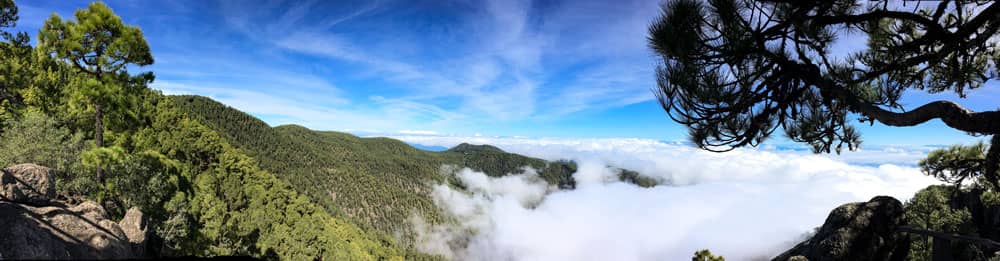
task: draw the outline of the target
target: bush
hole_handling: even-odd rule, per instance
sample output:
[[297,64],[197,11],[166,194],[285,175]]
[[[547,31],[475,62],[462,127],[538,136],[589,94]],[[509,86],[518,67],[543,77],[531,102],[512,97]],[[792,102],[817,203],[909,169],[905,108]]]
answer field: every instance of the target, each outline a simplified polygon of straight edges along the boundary
[[73,133],[68,129],[62,126],[53,118],[38,111],[28,111],[19,118],[6,123],[7,127],[0,136],[0,164],[7,166],[23,163],[33,163],[52,168],[57,174],[57,189],[60,193],[73,192],[79,192],[77,186],[83,188],[91,185],[74,183],[74,179],[87,178],[74,175],[82,172],[82,167],[79,157],[84,145],[84,137],[82,133]]

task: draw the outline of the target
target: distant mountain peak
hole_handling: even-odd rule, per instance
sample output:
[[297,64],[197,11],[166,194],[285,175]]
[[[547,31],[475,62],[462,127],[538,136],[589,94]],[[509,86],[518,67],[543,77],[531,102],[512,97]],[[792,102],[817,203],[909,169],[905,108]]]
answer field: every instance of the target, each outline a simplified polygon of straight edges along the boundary
[[462,143],[448,150],[449,152],[464,153],[482,153],[486,152],[499,153],[507,153],[504,151],[494,146],[490,145],[475,145],[467,143]]

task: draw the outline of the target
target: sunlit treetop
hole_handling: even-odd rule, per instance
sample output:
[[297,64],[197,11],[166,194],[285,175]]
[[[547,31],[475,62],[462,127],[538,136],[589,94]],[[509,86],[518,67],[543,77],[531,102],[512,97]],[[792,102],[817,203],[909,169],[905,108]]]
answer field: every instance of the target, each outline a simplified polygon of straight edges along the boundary
[[153,63],[152,55],[140,29],[123,23],[120,17],[104,4],[100,2],[93,2],[85,9],[78,9],[74,14],[76,21],[64,21],[57,15],[53,14],[46,22],[39,34],[39,49],[49,52],[57,58],[65,59],[83,72],[99,77],[103,74],[116,73],[127,71],[127,65],[145,66]]

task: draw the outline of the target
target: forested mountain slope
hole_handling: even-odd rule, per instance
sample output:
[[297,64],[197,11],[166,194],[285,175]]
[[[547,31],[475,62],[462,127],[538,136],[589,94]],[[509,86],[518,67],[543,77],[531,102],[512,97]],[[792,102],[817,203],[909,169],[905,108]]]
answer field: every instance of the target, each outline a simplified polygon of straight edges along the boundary
[[[27,33],[6,31],[17,22],[17,6],[11,1],[0,1],[0,130],[0,167],[30,162],[52,168],[48,181],[62,198],[91,200],[93,208],[115,220],[123,218],[126,209],[137,209],[144,213],[144,223],[157,240],[138,256],[208,256],[231,255],[290,260],[324,259],[329,260],[389,260],[434,258],[397,245],[391,238],[366,231],[349,220],[331,215],[321,206],[294,189],[292,184],[259,167],[255,159],[231,145],[224,137],[200,122],[185,115],[171,99],[147,87],[154,77],[151,72],[132,74],[122,68],[152,64],[152,56],[139,28],[126,25],[102,2],[94,2],[65,20],[54,14],[45,21],[36,45],[32,45]],[[67,251],[41,244],[47,232],[65,233],[64,229],[36,229],[37,222],[26,222],[22,228],[40,233],[4,233],[0,241],[9,242],[4,236],[15,236],[51,251]],[[19,257],[29,259],[45,259],[35,251]],[[87,227],[80,218],[63,225]],[[83,60],[88,63],[87,69],[78,65]],[[88,258],[70,253],[69,258]]]
[[387,138],[361,138],[347,133],[327,131],[313,131],[297,125],[269,126],[259,119],[205,97],[197,96],[172,96],[173,100],[192,117],[198,118],[227,138],[233,144],[258,160],[261,167],[292,183],[294,187],[339,216],[346,216],[385,233],[407,232],[407,219],[415,212],[431,222],[439,222],[443,220],[429,195],[431,185],[449,181],[450,175],[441,168],[446,165],[465,167],[494,176],[523,172],[526,165],[538,170],[540,176],[551,184],[569,190],[576,185],[571,176],[576,170],[575,163],[568,161],[549,162],[544,160],[505,152],[493,146],[462,144],[446,151],[436,152],[420,150],[400,141]]
[[[115,127],[109,148],[97,148],[86,151],[66,151],[81,143],[77,137],[86,130],[70,129],[79,123],[64,121],[68,127],[59,126],[64,111],[56,110],[50,116],[30,106],[7,125],[0,137],[0,165],[6,166],[27,162],[59,167],[55,169],[58,192],[72,198],[94,199],[101,202],[111,218],[121,218],[123,210],[135,207],[148,215],[148,225],[162,240],[150,249],[153,256],[195,255],[200,256],[235,255],[299,260],[318,258],[342,260],[434,259],[428,256],[395,244],[391,238],[375,233],[369,233],[350,220],[329,215],[322,207],[295,190],[293,185],[258,167],[255,159],[229,144],[225,138],[199,121],[188,117],[168,98],[153,90],[145,89],[138,95],[137,120]],[[107,181],[100,185],[92,180],[90,157],[98,157],[105,162]],[[62,103],[65,96],[50,96]]]

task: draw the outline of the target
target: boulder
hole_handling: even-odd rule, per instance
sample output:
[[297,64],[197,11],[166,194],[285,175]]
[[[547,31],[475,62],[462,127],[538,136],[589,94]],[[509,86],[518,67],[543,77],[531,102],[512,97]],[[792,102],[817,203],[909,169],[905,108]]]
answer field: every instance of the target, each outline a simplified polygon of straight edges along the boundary
[[838,207],[831,212],[823,225],[814,236],[773,259],[777,261],[797,260],[825,261],[840,260],[856,260],[860,261],[875,260],[905,260],[909,250],[910,241],[906,234],[896,232],[899,227],[906,224],[903,206],[898,200],[887,196],[878,196],[867,202],[848,203]]
[[128,238],[118,224],[94,212],[85,213],[58,206],[48,206],[38,207],[10,202],[0,201],[0,251],[5,258],[14,259],[118,259],[136,257],[130,246]]
[[132,248],[134,253],[146,253],[146,244],[151,232],[148,227],[147,220],[143,213],[136,207],[131,207],[126,213],[123,219],[118,223],[119,227],[123,230]]
[[110,220],[104,208],[98,203],[91,201],[83,201],[73,206],[56,199],[54,175],[50,169],[32,164],[21,164],[3,169],[0,179],[0,254],[0,259],[45,259],[124,259],[145,257],[145,246],[149,231],[144,215],[136,208],[130,209],[121,223]]
[[96,222],[96,220],[107,219],[107,214],[103,207],[101,207],[97,202],[87,200],[75,205],[67,207],[71,211],[89,220]]
[[0,179],[0,197],[7,201],[35,205],[44,205],[56,197],[55,186],[55,176],[51,169],[41,166],[33,164],[19,164],[3,169]]

